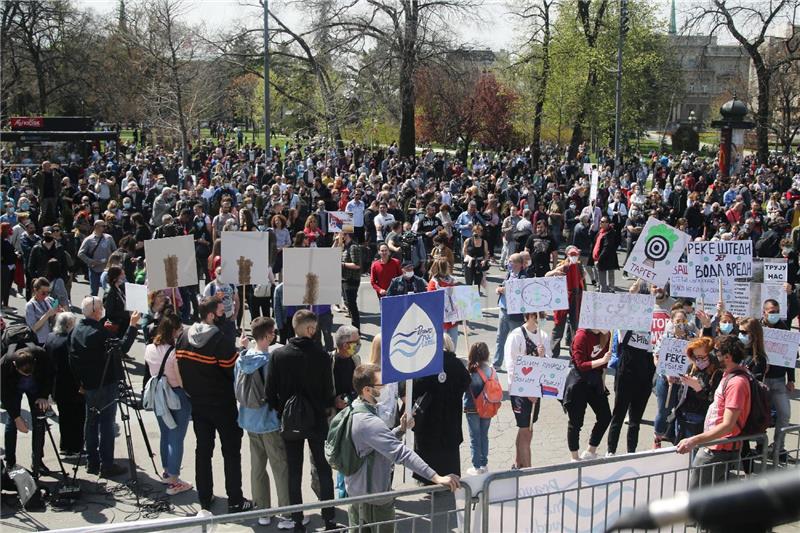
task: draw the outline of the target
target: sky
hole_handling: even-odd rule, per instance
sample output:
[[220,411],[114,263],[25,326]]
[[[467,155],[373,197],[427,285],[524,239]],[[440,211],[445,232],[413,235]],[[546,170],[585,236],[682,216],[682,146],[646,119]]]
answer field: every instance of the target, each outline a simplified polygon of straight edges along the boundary
[[[506,0],[484,0],[479,20],[458,24],[461,41],[472,44],[476,48],[489,48],[496,51],[513,49],[515,42],[519,42],[523,37],[513,29],[516,23]],[[237,23],[244,17],[261,17],[255,8],[243,6],[240,0],[187,0],[187,17],[190,23],[203,23],[210,30],[218,29]],[[272,0],[270,6],[289,27],[302,27],[305,19],[304,14],[295,4],[289,5],[283,0],[278,1]],[[110,14],[116,10],[117,0],[77,0],[78,5],[91,8],[102,14]],[[655,0],[660,6],[660,15],[665,23],[665,31],[669,15],[670,0]],[[690,0],[677,0],[678,10],[678,27],[682,24],[681,6],[688,4]],[[255,21],[248,19],[248,25],[255,26]]]

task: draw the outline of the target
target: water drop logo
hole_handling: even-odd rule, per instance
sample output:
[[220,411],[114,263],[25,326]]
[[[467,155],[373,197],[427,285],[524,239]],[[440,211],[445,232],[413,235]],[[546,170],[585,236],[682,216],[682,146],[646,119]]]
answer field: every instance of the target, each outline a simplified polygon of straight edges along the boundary
[[389,346],[389,356],[391,364],[398,372],[407,373],[417,372],[428,366],[435,356],[437,349],[437,336],[434,326],[426,312],[414,302],[405,312],[392,334]]

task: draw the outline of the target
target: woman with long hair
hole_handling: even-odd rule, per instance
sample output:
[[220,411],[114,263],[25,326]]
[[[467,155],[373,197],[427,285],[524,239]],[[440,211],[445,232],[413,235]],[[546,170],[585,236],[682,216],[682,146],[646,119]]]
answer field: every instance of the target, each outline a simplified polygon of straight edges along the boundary
[[187,431],[191,413],[191,405],[188,397],[182,387],[182,381],[174,349],[176,340],[182,332],[181,322],[175,314],[168,312],[161,318],[152,343],[146,346],[145,351],[146,374],[143,382],[147,383],[148,376],[158,376],[160,368],[164,368],[163,374],[172,390],[180,401],[180,407],[176,409],[169,409],[169,415],[156,416],[160,432],[160,454],[163,471],[160,482],[167,485],[167,495],[175,495],[192,489],[192,485],[179,477],[184,451],[184,439]]
[[318,220],[316,215],[310,214],[306,219],[303,231],[307,238],[309,243],[308,246],[311,247],[317,247],[317,240],[322,236],[322,232],[318,226]]
[[763,381],[768,367],[767,357],[764,342],[763,329],[759,320],[751,317],[747,317],[738,319],[738,326],[739,332],[738,337],[744,346],[747,356],[742,363],[753,375],[758,381]]
[[281,250],[291,244],[291,235],[287,227],[287,223],[286,218],[281,215],[274,215],[270,220],[271,226],[273,229],[273,233],[275,237],[277,250]]
[[483,276],[489,265],[489,251],[487,243],[483,236],[484,227],[480,224],[474,224],[472,228],[473,235],[463,241],[462,257],[464,258],[464,267],[465,281],[467,285],[481,285],[483,280]]
[[475,407],[475,399],[482,393],[487,381],[496,377],[496,372],[492,367],[489,361],[489,348],[485,342],[476,342],[470,346],[468,357],[468,364],[467,368],[470,374],[470,382],[469,389],[464,395],[463,403],[469,432],[472,468],[467,470],[468,475],[479,475],[487,472],[489,446],[488,435],[491,418],[481,418]]
[[675,410],[675,425],[676,441],[702,433],[706,414],[713,400],[714,394],[722,378],[722,371],[715,357],[712,353],[714,344],[713,339],[709,337],[701,337],[691,341],[686,348],[686,353],[691,363],[688,372],[680,377],[681,388],[678,401]]

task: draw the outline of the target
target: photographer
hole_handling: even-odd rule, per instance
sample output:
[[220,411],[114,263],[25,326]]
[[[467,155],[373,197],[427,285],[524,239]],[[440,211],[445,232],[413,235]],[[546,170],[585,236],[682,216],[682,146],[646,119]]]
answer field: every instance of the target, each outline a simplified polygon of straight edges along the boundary
[[106,342],[113,337],[103,326],[105,311],[102,301],[98,297],[88,296],[82,302],[81,307],[84,318],[73,329],[69,345],[70,366],[74,375],[80,383],[85,395],[87,421],[86,425],[85,444],[88,460],[87,471],[91,474],[99,473],[104,477],[112,477],[127,471],[124,467],[114,463],[114,443],[115,429],[114,425],[117,407],[116,402],[119,392],[118,383],[122,375],[121,354],[127,353],[136,337],[140,315],[137,311],[131,314],[129,327],[119,342],[119,354],[116,349],[110,349]]
[[49,472],[42,462],[45,433],[43,416],[50,406],[48,399],[53,386],[53,372],[46,353],[41,347],[30,347],[21,349],[0,359],[0,372],[2,388],[0,395],[2,406],[7,412],[8,418],[5,429],[5,461],[10,466],[16,465],[16,452],[17,432],[28,433],[28,425],[21,415],[21,404],[23,395],[27,396],[33,425],[32,458],[32,472],[34,479]]

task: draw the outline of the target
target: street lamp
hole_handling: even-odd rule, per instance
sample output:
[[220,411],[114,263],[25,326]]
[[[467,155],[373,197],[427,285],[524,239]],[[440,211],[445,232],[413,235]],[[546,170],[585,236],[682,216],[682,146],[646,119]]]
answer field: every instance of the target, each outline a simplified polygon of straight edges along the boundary
[[692,128],[694,128],[697,121],[696,115],[694,110],[691,110],[688,116],[688,120],[689,124]]

